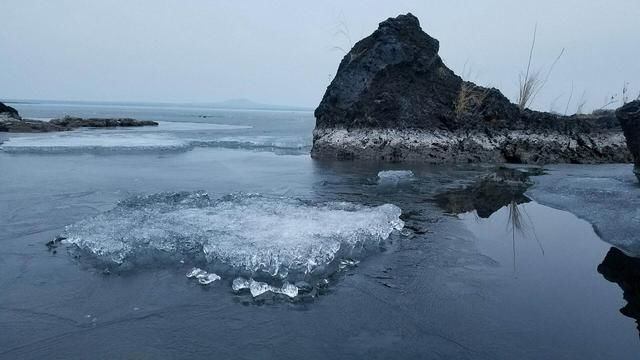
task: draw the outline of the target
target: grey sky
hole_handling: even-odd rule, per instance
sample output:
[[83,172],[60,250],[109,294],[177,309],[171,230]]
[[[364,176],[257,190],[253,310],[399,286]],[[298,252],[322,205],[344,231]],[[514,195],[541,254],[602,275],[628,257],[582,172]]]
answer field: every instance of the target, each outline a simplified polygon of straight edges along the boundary
[[380,21],[400,13],[411,12],[418,16],[425,31],[440,40],[442,58],[459,75],[465,64],[472,70],[471,80],[500,88],[510,99],[516,98],[518,73],[525,67],[534,24],[538,23],[538,40],[533,67],[548,66],[562,49],[567,49],[533,107],[548,111],[555,98],[555,109],[563,113],[573,84],[573,111],[584,90],[590,108],[601,106],[606,95],[620,94],[624,83],[628,82],[635,98],[640,90],[640,0],[539,0],[526,2],[509,0],[459,1],[284,1],[144,0],[97,1],[75,0],[61,1],[1,0],[2,25],[0,32],[0,98],[126,101],[210,102],[232,98],[245,97],[260,102],[314,107],[318,104],[343,54],[333,46],[348,47],[348,40],[335,34],[341,21],[347,25],[354,42],[372,32]]

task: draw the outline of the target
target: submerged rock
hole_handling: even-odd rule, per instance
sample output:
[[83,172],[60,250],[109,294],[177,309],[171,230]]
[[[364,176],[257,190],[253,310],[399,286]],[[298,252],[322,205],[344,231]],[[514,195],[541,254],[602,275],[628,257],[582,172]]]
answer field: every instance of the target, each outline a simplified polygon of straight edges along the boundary
[[499,90],[486,88],[464,81],[446,66],[438,55],[439,42],[422,31],[418,19],[410,13],[383,21],[373,34],[358,42],[344,58],[340,64],[336,75],[315,112],[316,122],[312,152],[313,158],[408,160],[439,163],[446,162],[500,162],[533,163],[567,162],[576,163],[627,162],[631,158],[624,144],[624,136],[613,114],[562,116],[528,110],[522,111],[508,100]]
[[636,100],[623,106],[616,111],[616,115],[623,129],[628,148],[632,155],[635,163],[634,172],[640,181],[640,100]]

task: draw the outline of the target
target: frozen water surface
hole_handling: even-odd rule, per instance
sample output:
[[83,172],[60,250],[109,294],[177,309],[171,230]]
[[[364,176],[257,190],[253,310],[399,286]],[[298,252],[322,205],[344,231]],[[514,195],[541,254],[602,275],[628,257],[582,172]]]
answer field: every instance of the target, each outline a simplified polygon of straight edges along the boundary
[[377,174],[379,184],[396,184],[402,181],[406,181],[414,179],[414,175],[413,171],[409,170],[387,170],[381,171]]
[[391,204],[372,207],[343,202],[312,203],[290,198],[270,197],[254,194],[233,194],[214,201],[205,192],[185,192],[138,196],[122,201],[113,209],[67,227],[63,235],[66,242],[86,251],[99,259],[116,265],[146,262],[149,255],[156,259],[160,256],[176,259],[185,256],[194,261],[204,259],[212,267],[255,274],[269,274],[275,277],[286,278],[290,275],[302,276],[321,271],[336,259],[337,254],[351,254],[388,238],[392,231],[402,229],[401,209]]
[[127,133],[117,132],[107,133],[103,130],[90,131],[84,130],[71,132],[44,134],[30,136],[12,137],[0,146],[3,151],[11,153],[59,153],[83,151],[88,152],[120,152],[143,151],[182,151],[189,148],[189,143],[173,136],[164,134],[131,132]]
[[[227,144],[219,146],[199,145],[186,151],[148,151],[120,156],[117,151],[85,155],[81,149],[45,156],[46,152],[15,154],[0,150],[0,359],[172,358],[385,359],[636,359],[640,349],[637,326],[637,259],[629,259],[598,238],[590,224],[568,213],[522,198],[519,186],[506,186],[520,176],[496,179],[493,167],[314,161],[305,150],[283,151],[300,155],[283,157],[277,148]],[[166,132],[167,127],[113,130],[84,130],[65,134],[101,134],[107,138],[125,134],[145,137],[164,136],[184,142],[234,141],[273,145],[310,144],[314,122],[313,113],[230,111],[187,107],[15,104],[24,117],[121,117],[190,123]],[[579,214],[595,226],[604,239],[613,243],[613,235],[633,232],[638,188],[629,165],[599,166],[553,166],[528,193],[538,201]],[[303,262],[332,252],[336,243],[342,244],[332,263],[304,275],[305,266],[284,276],[282,265],[276,276],[232,267],[225,261],[247,262],[250,254],[282,264],[296,253]],[[414,171],[416,177],[399,186],[381,186],[375,175],[389,169]],[[390,230],[392,235],[366,259],[352,240],[359,237],[367,244],[375,245]],[[45,246],[70,224],[69,232],[84,249],[58,243]],[[401,207],[406,237],[392,233],[399,211]],[[249,126],[245,129],[206,128],[193,122]],[[515,214],[523,215],[524,232],[514,231]],[[0,134],[0,142],[25,136]],[[437,199],[443,191],[447,193],[442,210]],[[241,191],[269,194],[227,196]],[[217,275],[223,278],[201,287],[199,281],[209,282]],[[79,258],[67,256],[65,245]],[[194,266],[201,270],[186,278]],[[343,267],[328,278],[325,273]],[[130,198],[132,194],[155,194]],[[61,134],[43,134],[39,139]]]
[[526,193],[538,201],[546,205],[571,212],[588,221],[592,224],[602,239],[636,256],[640,256],[640,190],[637,179],[632,171],[632,165],[616,165],[585,166],[575,165],[562,165],[548,166],[546,175],[534,177],[535,185]]

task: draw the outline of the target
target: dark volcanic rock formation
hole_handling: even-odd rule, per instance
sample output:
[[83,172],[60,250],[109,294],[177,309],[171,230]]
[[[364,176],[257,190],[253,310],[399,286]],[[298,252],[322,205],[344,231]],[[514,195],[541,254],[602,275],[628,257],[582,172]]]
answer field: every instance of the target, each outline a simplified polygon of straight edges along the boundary
[[506,162],[529,163],[567,162],[574,163],[625,162],[630,160],[621,130],[613,114],[565,117],[527,110],[521,111],[496,89],[487,89],[463,80],[446,67],[438,54],[439,42],[423,32],[416,17],[408,13],[382,22],[373,34],[357,43],[343,59],[336,75],[315,112],[316,120],[312,156],[316,158],[404,160],[432,162]]
[[11,118],[16,119],[20,119],[20,117],[17,110],[12,107],[9,106],[4,104],[5,103],[0,102],[0,117]]
[[636,100],[623,106],[616,111],[616,115],[623,129],[627,145],[634,159],[635,166],[634,171],[640,181],[640,100]]

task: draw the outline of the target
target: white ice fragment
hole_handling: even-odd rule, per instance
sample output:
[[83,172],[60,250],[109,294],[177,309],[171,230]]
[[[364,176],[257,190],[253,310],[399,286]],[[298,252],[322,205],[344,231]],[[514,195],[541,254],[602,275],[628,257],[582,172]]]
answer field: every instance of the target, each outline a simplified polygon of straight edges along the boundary
[[197,278],[199,275],[206,274],[206,272],[199,268],[195,267],[191,269],[186,275],[187,278]]
[[273,288],[269,285],[263,282],[258,282],[251,279],[250,282],[249,289],[253,297],[256,297],[268,291],[271,291]]
[[213,283],[213,282],[221,279],[221,277],[214,273],[209,273],[206,271],[196,267],[195,267],[185,275],[188,278],[196,278],[201,285],[207,285]]
[[288,282],[284,282],[283,287],[275,287],[263,282],[259,282],[252,279],[247,280],[241,277],[235,279],[232,283],[232,290],[237,292],[241,290],[248,289],[253,297],[256,297],[263,294],[267,292],[271,292],[277,294],[282,294],[287,296],[291,298],[295,298],[298,294],[299,290],[296,286]]
[[245,279],[240,277],[233,280],[232,285],[232,290],[237,292],[238,291],[249,288],[249,284],[248,280]]
[[279,293],[283,294],[291,298],[295,298],[298,294],[299,288],[294,285],[288,282],[285,282],[282,287],[279,291]]
[[353,267],[357,266],[360,262],[361,261],[350,259],[342,259],[340,262],[339,268],[342,269],[343,269],[347,267]]
[[378,174],[378,182],[381,184],[396,184],[402,181],[408,181],[414,179],[414,173],[410,170],[387,170],[385,171],[380,171]]
[[213,282],[221,279],[221,277],[214,273],[207,273],[209,274],[204,274],[197,277],[198,278],[198,282],[202,285],[207,285],[213,283]]

